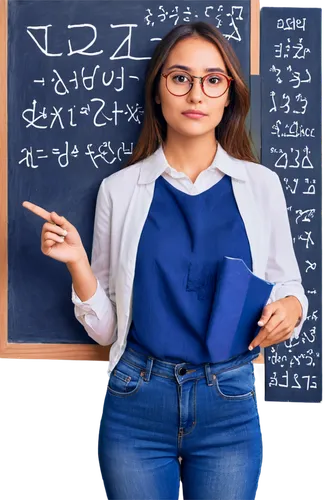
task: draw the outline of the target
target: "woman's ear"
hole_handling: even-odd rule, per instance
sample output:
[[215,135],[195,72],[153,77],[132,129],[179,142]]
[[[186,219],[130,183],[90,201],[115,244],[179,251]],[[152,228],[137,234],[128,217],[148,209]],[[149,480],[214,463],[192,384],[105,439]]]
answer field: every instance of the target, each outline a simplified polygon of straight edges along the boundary
[[157,104],[161,104],[160,98],[158,94],[157,93],[155,97],[155,101]]

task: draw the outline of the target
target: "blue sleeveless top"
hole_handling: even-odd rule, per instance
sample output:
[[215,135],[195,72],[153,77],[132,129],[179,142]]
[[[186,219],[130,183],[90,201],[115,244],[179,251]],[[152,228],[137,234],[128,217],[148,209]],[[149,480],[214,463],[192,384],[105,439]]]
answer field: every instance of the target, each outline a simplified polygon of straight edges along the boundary
[[205,336],[210,317],[215,290],[217,267],[223,256],[239,257],[252,270],[251,252],[244,224],[238,209],[232,187],[231,177],[226,174],[210,188],[197,195],[189,195],[176,188],[161,176],[156,179],[153,199],[139,241],[133,287],[132,321],[127,338],[127,344],[136,350],[166,361],[199,364],[212,361],[205,344]]

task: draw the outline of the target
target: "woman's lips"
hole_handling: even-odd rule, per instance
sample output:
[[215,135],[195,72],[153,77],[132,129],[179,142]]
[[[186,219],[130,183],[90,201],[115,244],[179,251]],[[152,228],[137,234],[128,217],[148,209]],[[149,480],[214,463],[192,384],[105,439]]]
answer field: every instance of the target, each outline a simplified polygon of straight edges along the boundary
[[205,115],[200,113],[190,112],[183,112],[185,113],[181,113],[185,116],[189,118],[196,119],[203,118],[208,115]]

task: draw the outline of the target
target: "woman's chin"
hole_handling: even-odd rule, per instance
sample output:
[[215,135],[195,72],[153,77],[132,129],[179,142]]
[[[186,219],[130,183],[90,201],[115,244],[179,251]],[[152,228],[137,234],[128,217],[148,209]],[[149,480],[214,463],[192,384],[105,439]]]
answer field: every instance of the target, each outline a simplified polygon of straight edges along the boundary
[[206,127],[198,126],[190,126],[192,125],[185,127],[181,128],[177,127],[177,129],[173,129],[173,133],[175,133],[184,137],[189,138],[194,138],[211,133],[214,133],[214,129],[208,131]]

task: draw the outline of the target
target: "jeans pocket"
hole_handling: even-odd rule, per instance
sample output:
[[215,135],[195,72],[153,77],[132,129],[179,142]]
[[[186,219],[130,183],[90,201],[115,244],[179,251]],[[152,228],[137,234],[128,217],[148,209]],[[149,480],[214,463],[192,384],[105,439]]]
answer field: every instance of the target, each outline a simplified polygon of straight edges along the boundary
[[121,397],[127,397],[137,393],[141,386],[143,381],[142,374],[142,369],[138,367],[131,365],[123,360],[120,360],[112,371],[109,378],[107,389],[110,394]]
[[224,399],[232,401],[240,401],[253,398],[255,393],[254,380],[254,373],[253,364],[251,361],[242,365],[234,367],[230,369],[213,374],[213,378],[218,395]]

